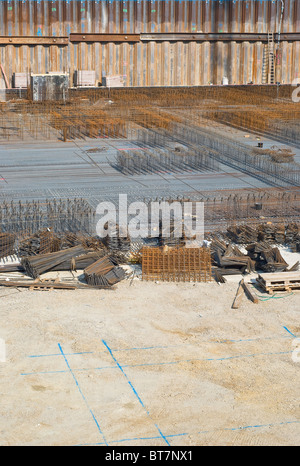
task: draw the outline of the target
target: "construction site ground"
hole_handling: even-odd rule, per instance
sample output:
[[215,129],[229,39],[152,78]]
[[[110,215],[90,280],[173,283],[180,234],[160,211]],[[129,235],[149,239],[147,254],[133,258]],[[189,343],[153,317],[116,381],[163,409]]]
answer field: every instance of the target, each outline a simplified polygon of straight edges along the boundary
[[[299,292],[276,294],[272,298],[258,289],[259,303],[254,305],[245,295],[239,309],[231,309],[240,276],[227,277],[226,284],[208,283],[159,283],[142,281],[137,274],[134,279],[129,278],[118,284],[115,290],[35,291],[1,288],[0,322],[1,334],[6,346],[6,361],[0,363],[0,387],[1,403],[0,442],[1,446],[78,445],[139,446],[246,445],[299,445],[299,357],[297,351],[299,344]],[[284,256],[293,264],[299,256],[293,254]],[[255,279],[255,274],[247,277],[247,281]]]
[[[300,336],[299,311],[300,290],[270,295],[255,287],[256,274],[225,276],[226,283],[143,282],[137,265],[134,276],[129,275],[113,289],[39,290],[0,286],[0,397],[1,401],[0,446],[75,446],[79,445],[122,446],[177,446],[252,445],[297,446],[300,438],[299,398]],[[61,234],[64,222],[80,233],[87,219],[89,234],[96,235],[94,216],[91,222],[86,204],[74,203],[68,217],[68,200],[84,200],[93,214],[101,201],[118,202],[120,194],[127,194],[129,201],[184,200],[205,201],[205,232],[227,231],[227,227],[241,223],[252,228],[261,223],[284,228],[299,221],[299,112],[291,98],[292,92],[281,87],[236,89],[208,86],[208,90],[180,89],[171,93],[167,90],[136,93],[117,91],[108,97],[87,92],[66,105],[45,104],[38,106],[26,101],[3,104],[0,109],[0,213],[5,232],[17,235],[16,245],[53,222],[54,233]],[[257,305],[244,295],[238,310],[232,308],[241,277],[250,283],[258,299]],[[278,249],[291,268],[300,260],[298,246],[294,239]],[[60,278],[63,283],[81,278],[83,271],[44,274],[42,278]],[[183,169],[177,159],[187,151],[190,159]],[[3,276],[2,280],[18,278],[19,272]],[[154,165],[158,154],[163,165]],[[63,199],[67,210],[60,206]]]

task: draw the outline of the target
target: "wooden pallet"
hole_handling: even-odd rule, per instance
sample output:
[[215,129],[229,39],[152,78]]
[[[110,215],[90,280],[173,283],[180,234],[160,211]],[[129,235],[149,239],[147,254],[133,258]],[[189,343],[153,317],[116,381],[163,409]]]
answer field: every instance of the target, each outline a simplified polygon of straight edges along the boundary
[[259,285],[260,285],[262,289],[272,295],[276,291],[286,291],[290,292],[293,290],[300,290],[300,271],[294,272],[272,273],[266,273],[260,274],[256,280]]

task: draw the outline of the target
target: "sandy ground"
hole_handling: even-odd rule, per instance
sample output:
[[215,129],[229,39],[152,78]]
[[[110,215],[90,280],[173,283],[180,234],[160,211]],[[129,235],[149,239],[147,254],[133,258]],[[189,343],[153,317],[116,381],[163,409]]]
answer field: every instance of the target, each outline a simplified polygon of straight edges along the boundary
[[5,340],[6,361],[0,363],[0,394],[1,398],[0,445],[98,445],[123,446],[140,445],[163,446],[220,445],[298,445],[300,436],[299,401],[299,378],[300,358],[295,349],[300,330],[299,315],[300,291],[270,299],[257,289],[260,303],[255,305],[245,297],[238,311],[231,308],[240,276],[231,277],[225,284],[159,283],[144,282],[136,278],[120,282],[115,290],[35,291],[0,288],[0,337]]

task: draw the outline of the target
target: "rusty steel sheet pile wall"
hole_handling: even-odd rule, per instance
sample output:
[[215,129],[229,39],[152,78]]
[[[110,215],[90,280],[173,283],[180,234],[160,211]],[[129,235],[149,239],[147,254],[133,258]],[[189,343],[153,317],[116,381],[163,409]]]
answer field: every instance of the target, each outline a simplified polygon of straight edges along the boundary
[[52,71],[69,72],[72,81],[75,70],[95,70],[97,82],[101,83],[103,76],[120,75],[124,77],[125,86],[170,86],[220,84],[225,76],[230,84],[262,83],[264,55],[269,33],[274,33],[275,60],[277,69],[276,79],[283,83],[290,83],[299,77],[300,47],[300,4],[299,0],[136,0],[0,0],[0,62],[11,86],[13,72],[42,73]]

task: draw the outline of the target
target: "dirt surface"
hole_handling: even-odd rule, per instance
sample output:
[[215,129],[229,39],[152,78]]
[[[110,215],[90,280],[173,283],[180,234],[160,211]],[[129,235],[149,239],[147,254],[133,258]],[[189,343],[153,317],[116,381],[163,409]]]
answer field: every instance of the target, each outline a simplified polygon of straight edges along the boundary
[[245,297],[238,311],[231,308],[239,277],[234,277],[223,284],[147,283],[137,279],[123,281],[113,290],[39,291],[0,288],[0,337],[5,340],[6,361],[0,363],[0,391],[1,401],[0,444],[4,446],[25,445],[149,445],[153,446],[228,445],[298,445],[300,436],[299,411],[299,378],[300,358],[295,358],[295,337],[300,335],[299,310],[300,292],[270,299],[257,289],[260,303],[254,304]]

